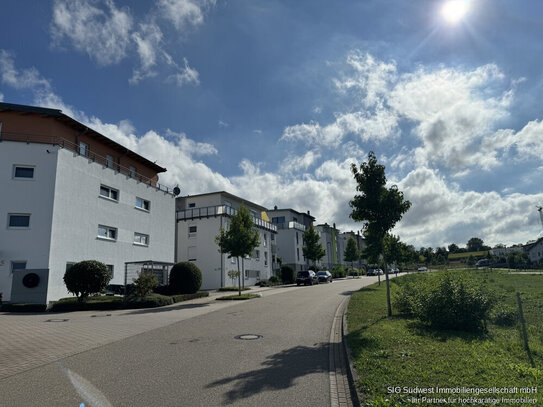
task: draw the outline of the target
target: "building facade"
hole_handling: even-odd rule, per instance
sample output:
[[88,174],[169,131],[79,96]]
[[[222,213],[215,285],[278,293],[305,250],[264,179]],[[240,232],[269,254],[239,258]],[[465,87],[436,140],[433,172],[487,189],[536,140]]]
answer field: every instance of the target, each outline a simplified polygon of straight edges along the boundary
[[215,241],[220,232],[220,228],[227,229],[232,216],[236,215],[239,207],[243,205],[251,212],[255,229],[259,232],[260,244],[250,256],[240,260],[239,269],[243,271],[243,281],[245,285],[253,285],[263,279],[267,279],[272,276],[272,253],[271,246],[277,232],[277,227],[270,222],[266,212],[266,208],[224,191],[176,198],[176,262],[187,261],[195,263],[202,273],[202,289],[216,289],[221,287],[237,285],[237,280],[230,277],[227,273],[232,270],[238,271],[238,258],[229,258],[227,253],[222,253]]
[[326,223],[315,226],[315,230],[320,234],[320,242],[325,251],[325,255],[317,264],[318,268],[331,270],[336,265],[341,264],[343,257],[343,253],[340,253],[339,240],[339,231],[334,224],[331,226]]
[[307,270],[310,266],[310,261],[305,258],[303,254],[303,235],[313,222],[315,218],[311,216],[309,211],[306,213],[296,211],[292,209],[279,209],[275,206],[274,209],[267,211],[273,225],[277,226],[277,236],[275,239],[273,247],[272,260],[275,270],[280,268],[278,259],[280,259],[282,264],[287,264],[292,266],[295,271]]
[[[174,223],[175,199],[172,191],[158,184],[158,174],[165,169],[96,132],[64,114],[59,110],[0,103],[0,184],[5,193],[0,202],[0,216],[4,225],[0,230],[0,289],[4,299],[13,302],[35,302],[46,303],[69,295],[63,281],[64,272],[74,263],[84,260],[97,260],[106,264],[113,272],[112,284],[124,284],[124,262],[150,260],[172,262],[174,258]],[[29,273],[38,276],[38,285],[31,287],[24,280]]]
[[361,252],[365,247],[364,241],[360,233],[355,233],[352,231],[349,232],[339,233],[338,238],[338,254],[340,257],[340,263],[341,265],[350,267],[352,265],[353,267],[360,268],[366,263],[364,259],[359,259],[358,261],[353,263],[345,261],[344,256],[345,249],[348,241],[350,237],[354,238],[357,244],[357,249]]

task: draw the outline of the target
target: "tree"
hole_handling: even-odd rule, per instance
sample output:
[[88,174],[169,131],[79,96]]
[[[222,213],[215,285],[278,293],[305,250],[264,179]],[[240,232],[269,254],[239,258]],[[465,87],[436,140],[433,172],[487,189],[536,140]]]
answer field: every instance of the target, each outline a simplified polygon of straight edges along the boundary
[[457,253],[459,249],[459,247],[455,244],[453,243],[449,245],[448,248],[449,253]]
[[98,293],[104,289],[105,289],[112,277],[112,274],[109,268],[103,263],[93,260],[88,260],[73,264],[65,273],[63,278],[68,291],[76,295],[78,299],[78,302],[83,302],[91,294]]
[[383,243],[384,249],[384,256],[387,260],[395,263],[399,263],[403,259],[404,255],[403,243],[400,240],[399,236],[395,236],[391,234],[387,233],[385,236]]
[[344,260],[350,262],[351,262],[351,267],[353,267],[354,260],[355,261],[357,261],[360,257],[360,253],[358,249],[356,240],[351,235],[347,241],[347,245],[344,251]]
[[379,250],[384,256],[387,291],[387,298],[388,316],[392,315],[388,269],[386,265],[386,257],[384,251],[383,240],[388,232],[392,229],[410,207],[411,203],[404,199],[403,193],[394,185],[388,188],[386,186],[385,166],[378,164],[374,152],[369,152],[368,161],[361,164],[359,170],[354,163],[350,166],[357,184],[356,189],[359,193],[349,203],[352,209],[350,216],[354,221],[366,222],[364,233],[368,246],[373,246],[373,250]]
[[484,243],[482,239],[476,237],[472,237],[468,242],[467,244],[467,248],[468,252],[474,252],[483,250]]
[[309,228],[304,232],[303,237],[304,246],[302,247],[303,255],[308,259],[312,261],[314,266],[316,266],[316,262],[320,260],[325,255],[325,251],[320,243],[320,236],[311,224]]
[[258,231],[254,229],[254,223],[250,213],[242,204],[238,210],[237,214],[231,217],[230,224],[226,230],[221,227],[219,235],[215,239],[216,244],[218,245],[222,253],[229,253],[228,258],[237,257],[238,281],[239,294],[241,297],[241,276],[239,264],[239,260],[250,254],[260,244]]

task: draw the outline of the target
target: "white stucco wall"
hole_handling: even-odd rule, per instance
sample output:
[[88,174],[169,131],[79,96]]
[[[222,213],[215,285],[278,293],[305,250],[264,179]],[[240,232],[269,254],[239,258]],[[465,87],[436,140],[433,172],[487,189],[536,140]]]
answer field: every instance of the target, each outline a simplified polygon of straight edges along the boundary
[[[85,158],[62,148],[58,153],[58,161],[53,213],[49,270],[50,268],[48,302],[68,295],[62,279],[66,269],[66,263],[87,260],[97,260],[114,266],[114,277],[111,284],[124,284],[124,262],[131,261],[153,260],[173,263],[175,246],[174,242],[175,234],[175,200],[173,196]],[[98,224],[117,228],[117,241],[109,241],[98,238]],[[119,190],[118,202],[106,199],[100,196],[101,184]],[[149,235],[149,245],[146,247],[134,244],[134,232]],[[135,207],[136,197],[150,201],[150,210],[146,212]]]
[[[20,142],[2,141],[0,145],[0,191],[2,191],[0,201],[0,290],[3,294],[3,299],[9,302],[11,291],[11,261],[27,261],[27,269],[47,269],[49,265],[50,239],[57,160],[57,148],[50,145],[40,144],[29,144]],[[30,214],[30,227],[26,229],[8,229],[8,213],[19,213]],[[34,166],[34,179],[13,179],[13,165]]]

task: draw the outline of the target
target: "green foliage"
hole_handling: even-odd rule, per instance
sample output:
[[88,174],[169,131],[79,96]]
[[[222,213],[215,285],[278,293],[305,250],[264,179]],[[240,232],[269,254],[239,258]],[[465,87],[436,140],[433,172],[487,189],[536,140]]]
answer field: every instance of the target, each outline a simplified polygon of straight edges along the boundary
[[138,277],[133,282],[134,285],[133,290],[133,295],[137,297],[144,297],[151,293],[158,284],[158,280],[155,274],[149,273],[140,273]]
[[0,302],[0,311],[3,312],[42,312],[46,311],[47,306],[46,304],[24,303],[9,303],[1,304]]
[[479,238],[475,237],[471,237],[467,243],[467,251],[470,252],[474,252],[483,250],[484,244],[483,240]]
[[302,247],[303,255],[308,259],[312,261],[314,265],[319,260],[326,254],[325,251],[320,242],[320,236],[311,224],[309,228],[304,232],[303,237],[304,246]]
[[138,297],[128,297],[125,303],[125,308],[151,308],[164,306],[174,304],[172,297],[153,293],[146,296],[142,298]]
[[357,246],[357,243],[353,236],[350,236],[348,240],[343,254],[344,254],[344,260],[351,263],[357,261],[360,257],[360,253]]
[[176,303],[190,300],[200,298],[207,297],[209,296],[209,292],[205,291],[198,291],[198,292],[190,294],[183,294],[173,295],[171,296],[173,303]]
[[[229,286],[225,286],[227,287],[222,287],[217,290],[221,292],[230,291],[238,291],[239,289],[239,287]],[[249,290],[252,288],[248,287],[243,287],[242,290]]]
[[122,297],[108,296],[93,296],[88,298],[86,302],[81,302],[76,298],[70,297],[61,299],[53,304],[48,311],[55,312],[69,312],[76,311],[99,310],[112,310],[124,308],[125,305]]
[[511,326],[516,324],[519,319],[519,315],[517,309],[504,305],[500,305],[493,310],[491,314],[491,321],[495,324],[501,326]]
[[435,278],[428,278],[422,283],[415,286],[408,283],[402,286],[394,301],[395,307],[401,312],[415,316],[424,322],[441,329],[446,329],[470,331],[476,331],[483,330],[495,301],[492,295],[474,281],[462,275],[448,272]]
[[341,278],[345,277],[346,273],[344,266],[340,265],[335,265],[330,272],[331,272],[332,276],[335,280],[337,278]]
[[65,272],[64,281],[68,291],[76,295],[81,303],[83,301],[91,294],[98,293],[105,289],[112,277],[111,272],[105,264],[94,260],[89,260],[85,261],[82,261],[73,265]]
[[290,284],[294,283],[296,278],[295,273],[293,267],[287,264],[288,265],[282,265],[280,271],[281,275],[281,279],[284,285],[285,284]]
[[181,262],[174,265],[170,271],[169,280],[170,294],[190,294],[195,293],[200,289],[202,282],[202,275],[198,267],[193,262]]
[[280,283],[280,280],[278,276],[271,276],[269,279],[269,281],[270,283],[275,284]]

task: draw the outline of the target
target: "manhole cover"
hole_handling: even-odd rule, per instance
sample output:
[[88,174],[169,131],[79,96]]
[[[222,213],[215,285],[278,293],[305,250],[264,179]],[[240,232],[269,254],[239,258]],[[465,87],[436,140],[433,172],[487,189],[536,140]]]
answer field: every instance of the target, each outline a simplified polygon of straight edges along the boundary
[[254,334],[245,334],[236,336],[235,335],[235,339],[246,340],[255,340],[259,339],[263,337],[262,335]]
[[44,322],[66,322],[70,320],[68,319],[49,319]]

